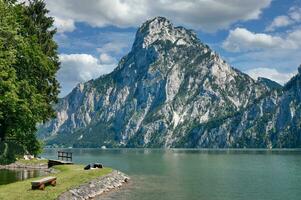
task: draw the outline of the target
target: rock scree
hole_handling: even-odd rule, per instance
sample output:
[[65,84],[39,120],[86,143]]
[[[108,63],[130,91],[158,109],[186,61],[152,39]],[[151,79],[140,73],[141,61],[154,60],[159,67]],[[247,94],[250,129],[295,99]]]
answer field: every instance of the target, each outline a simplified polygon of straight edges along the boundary
[[95,198],[95,197],[120,187],[124,184],[128,182],[130,178],[122,172],[115,170],[109,174],[105,176],[94,179],[88,182],[70,190],[61,194],[57,199],[60,200],[82,200],[91,199]]

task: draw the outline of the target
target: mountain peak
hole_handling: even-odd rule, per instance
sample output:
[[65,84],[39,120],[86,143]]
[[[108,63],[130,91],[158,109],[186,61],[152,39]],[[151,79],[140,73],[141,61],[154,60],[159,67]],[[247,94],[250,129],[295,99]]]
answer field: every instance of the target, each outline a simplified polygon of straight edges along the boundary
[[152,19],[148,20],[144,23],[142,25],[138,30],[136,36],[135,43],[134,41],[134,46],[138,46],[143,48],[147,48],[153,44],[157,41],[166,41],[177,44],[178,45],[190,45],[194,43],[197,39],[196,34],[191,31],[186,29],[182,27],[175,27],[169,20],[164,17],[159,16]]
[[160,31],[167,28],[167,29],[172,28],[173,25],[167,18],[159,16],[154,18],[153,18],[143,23],[141,27],[140,27],[138,31],[143,32],[151,33],[155,31]]
[[159,24],[164,25],[168,25],[168,24],[172,25],[172,24],[167,18],[159,16],[155,17],[151,19],[146,21],[145,24],[154,25]]
[[298,68],[298,71],[300,75],[301,73],[301,63]]

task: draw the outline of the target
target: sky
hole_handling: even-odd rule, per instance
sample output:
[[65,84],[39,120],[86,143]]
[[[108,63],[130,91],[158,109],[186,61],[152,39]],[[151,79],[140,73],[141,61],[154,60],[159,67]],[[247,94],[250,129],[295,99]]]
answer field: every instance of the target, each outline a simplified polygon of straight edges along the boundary
[[118,60],[130,51],[136,31],[141,24],[147,20],[159,16],[167,17],[175,26],[182,26],[195,31],[201,41],[207,44],[232,66],[248,74],[255,79],[260,76],[269,78],[281,84],[285,84],[291,77],[297,73],[297,69],[301,62],[301,0],[177,0],[45,0],[50,11],[49,15],[54,17],[58,32],[54,38],[59,46],[59,55],[61,63],[61,69],[57,72],[57,77],[61,85],[61,97],[67,95],[78,83],[90,80],[112,71],[117,66]]

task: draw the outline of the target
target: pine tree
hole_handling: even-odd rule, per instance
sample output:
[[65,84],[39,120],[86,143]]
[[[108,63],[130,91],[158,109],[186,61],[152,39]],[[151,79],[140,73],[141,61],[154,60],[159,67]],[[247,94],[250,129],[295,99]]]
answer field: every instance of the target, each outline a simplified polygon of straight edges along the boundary
[[41,86],[40,91],[41,92],[45,91],[49,101],[52,102],[56,102],[59,91],[58,89],[59,87],[57,80],[55,79],[55,75],[60,65],[57,51],[58,47],[53,38],[56,32],[56,28],[53,28],[54,19],[46,15],[50,12],[46,8],[46,3],[42,0],[32,0],[26,8],[25,13],[27,19],[24,20],[24,27],[29,35],[33,35],[37,36],[37,41],[41,48],[45,56],[47,56],[49,64],[47,69],[43,70],[47,72],[47,81],[44,82],[43,86]]

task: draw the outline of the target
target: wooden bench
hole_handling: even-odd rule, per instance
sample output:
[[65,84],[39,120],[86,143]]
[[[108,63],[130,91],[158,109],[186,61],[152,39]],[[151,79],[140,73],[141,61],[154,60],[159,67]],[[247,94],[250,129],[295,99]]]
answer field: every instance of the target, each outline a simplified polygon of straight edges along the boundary
[[44,178],[39,180],[33,181],[31,183],[33,191],[35,189],[37,189],[44,190],[45,186],[51,184],[49,185],[55,186],[56,184],[56,179],[58,178],[54,177],[46,177]]

